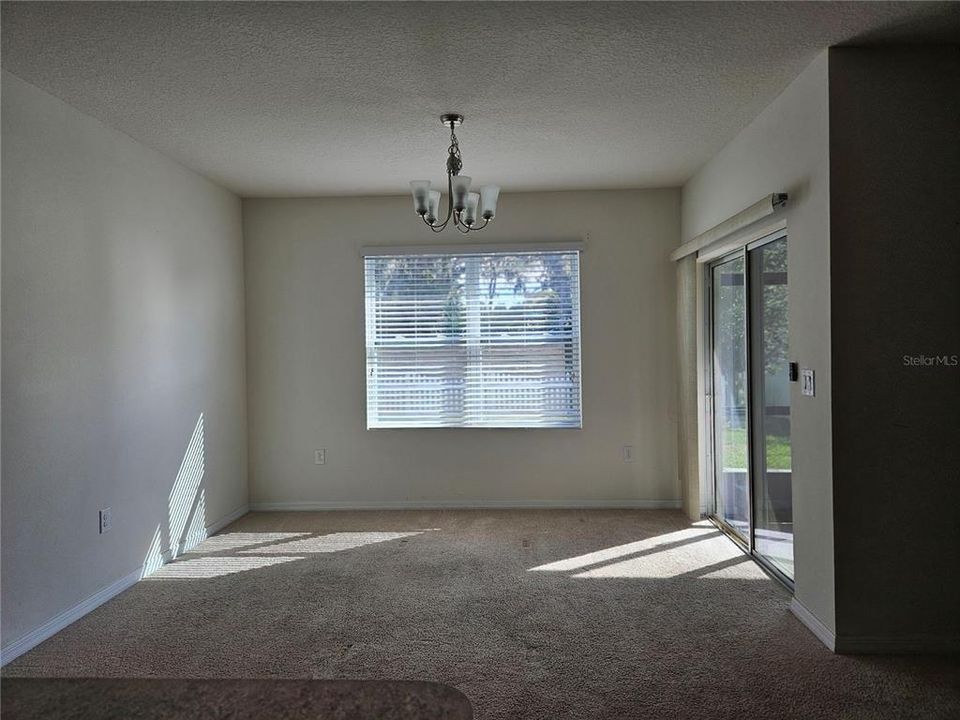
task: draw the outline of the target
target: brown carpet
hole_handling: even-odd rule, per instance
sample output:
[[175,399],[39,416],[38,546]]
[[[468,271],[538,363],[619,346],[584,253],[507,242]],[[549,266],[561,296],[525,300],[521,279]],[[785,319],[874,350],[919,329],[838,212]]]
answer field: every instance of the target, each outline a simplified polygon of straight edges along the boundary
[[960,718],[960,665],[956,659],[832,655],[788,611],[789,595],[706,523],[691,527],[677,511],[392,511],[388,512],[253,513],[7,666],[5,676],[394,679],[439,681],[460,688],[472,702],[476,718]]
[[0,682],[0,713],[11,720],[277,720],[468,720],[473,717],[469,701],[461,692],[447,685],[416,681],[276,679],[37,678],[4,677]]

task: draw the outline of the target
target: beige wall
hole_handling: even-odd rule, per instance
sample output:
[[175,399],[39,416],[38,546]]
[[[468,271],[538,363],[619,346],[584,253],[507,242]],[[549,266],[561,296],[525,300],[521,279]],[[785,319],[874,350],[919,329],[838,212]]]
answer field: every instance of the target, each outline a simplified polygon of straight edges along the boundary
[[[213,523],[247,503],[241,214],[238,198],[5,72],[2,87],[2,628],[5,649],[56,616],[142,566],[155,539],[160,546],[182,541],[188,531]],[[112,507],[113,531],[98,535],[98,509]],[[194,462],[181,471],[181,464],[193,436]],[[179,490],[171,512],[170,494],[176,484]],[[204,435],[195,432],[202,413]]]
[[697,520],[709,509],[704,506],[705,495],[700,492],[701,476],[699,444],[698,369],[698,322],[697,263],[695,255],[688,255],[676,263],[677,283],[677,322],[678,344],[677,354],[678,396],[678,467],[684,511],[691,520]]
[[798,384],[791,384],[793,463],[793,507],[795,527],[796,597],[828,630],[834,631],[833,540],[831,444],[829,165],[827,55],[825,51],[767,108],[716,155],[682,188],[682,240],[688,240],[772,192],[787,191],[791,197],[784,215],[789,236],[790,358],[816,371],[817,394],[814,398],[800,396]]
[[[251,501],[259,507],[432,504],[678,504],[676,397],[675,271],[667,256],[679,240],[679,193],[674,190],[517,194],[502,197],[497,221],[477,237],[485,241],[538,241],[587,239],[582,261],[583,430],[420,429],[366,431],[362,247],[367,244],[465,243],[458,233],[432,236],[413,214],[411,201],[404,197],[243,201],[246,268],[249,430]],[[635,446],[636,463],[623,463],[622,446]],[[327,448],[326,465],[313,464],[314,448]]]

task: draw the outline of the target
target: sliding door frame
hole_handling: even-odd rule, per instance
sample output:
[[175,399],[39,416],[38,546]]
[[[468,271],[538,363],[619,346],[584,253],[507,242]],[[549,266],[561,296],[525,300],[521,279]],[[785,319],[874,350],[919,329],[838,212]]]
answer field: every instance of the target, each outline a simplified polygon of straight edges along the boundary
[[[753,462],[750,439],[753,420],[751,409],[751,362],[748,339],[750,330],[749,321],[749,301],[748,284],[749,267],[745,246],[713,259],[706,266],[704,276],[706,285],[704,295],[707,306],[706,349],[705,386],[707,394],[706,408],[709,432],[707,445],[710,458],[708,469],[712,491],[710,519],[749,554],[753,552],[753,501],[749,480]],[[716,330],[714,320],[714,269],[736,259],[742,259],[744,276],[744,351],[746,380],[744,390],[746,405],[744,419],[746,425],[747,451],[745,455],[747,482],[747,518],[748,526],[745,537],[718,514],[720,489],[718,484],[717,461],[721,455],[718,451],[716,440],[717,435],[716,412],[715,362]]]
[[[704,350],[703,379],[707,461],[705,465],[712,494],[708,518],[741,549],[760,565],[763,570],[793,591],[795,581],[756,551],[755,544],[755,471],[758,454],[764,451],[763,439],[755,437],[757,427],[754,403],[757,379],[754,373],[754,329],[752,325],[754,298],[751,281],[752,272],[751,251],[781,239],[789,241],[786,228],[782,227],[728,252],[705,261],[703,274]],[[743,259],[744,273],[744,329],[746,380],[745,395],[746,400],[747,474],[748,515],[749,525],[746,540],[717,513],[718,481],[716,466],[717,451],[716,444],[714,369],[714,342],[713,271],[715,267],[739,257]]]

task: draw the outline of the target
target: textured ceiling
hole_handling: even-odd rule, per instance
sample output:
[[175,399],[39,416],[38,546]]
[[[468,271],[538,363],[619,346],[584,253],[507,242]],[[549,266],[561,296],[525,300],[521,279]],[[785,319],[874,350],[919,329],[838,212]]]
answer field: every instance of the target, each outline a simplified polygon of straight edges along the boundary
[[435,3],[3,2],[2,7],[2,62],[7,70],[244,196],[402,193],[409,178],[442,179],[446,135],[437,118],[442,111],[460,111],[468,118],[459,132],[466,173],[480,182],[498,182],[508,190],[675,186],[684,181],[767,104],[825,47],[845,41],[957,39],[960,5],[951,3]]

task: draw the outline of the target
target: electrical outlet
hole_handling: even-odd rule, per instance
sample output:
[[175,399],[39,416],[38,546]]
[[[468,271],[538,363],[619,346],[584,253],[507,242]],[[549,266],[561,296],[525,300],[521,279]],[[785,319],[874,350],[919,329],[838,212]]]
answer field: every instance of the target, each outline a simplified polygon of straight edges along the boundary
[[622,449],[622,455],[624,463],[632,463],[635,461],[634,446],[630,445],[625,445]]
[[326,452],[325,448],[315,450],[314,461],[316,465],[324,465],[326,460]]
[[108,533],[111,529],[112,525],[112,509],[108,507],[100,510],[99,513],[99,533],[102,534]]

